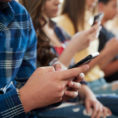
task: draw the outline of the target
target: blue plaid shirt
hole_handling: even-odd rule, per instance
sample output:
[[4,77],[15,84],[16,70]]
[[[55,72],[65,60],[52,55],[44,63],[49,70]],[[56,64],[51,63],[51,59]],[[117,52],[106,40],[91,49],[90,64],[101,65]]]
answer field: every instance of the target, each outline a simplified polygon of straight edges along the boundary
[[16,117],[17,118],[21,118],[25,117],[24,109],[23,108],[19,98],[16,91],[16,85],[18,85],[26,82],[30,75],[32,74],[36,67],[36,46],[37,42],[36,41],[36,36],[30,17],[26,10],[18,3],[13,0],[11,2],[7,3],[0,3],[0,86],[1,90],[0,97],[0,118],[12,118]]

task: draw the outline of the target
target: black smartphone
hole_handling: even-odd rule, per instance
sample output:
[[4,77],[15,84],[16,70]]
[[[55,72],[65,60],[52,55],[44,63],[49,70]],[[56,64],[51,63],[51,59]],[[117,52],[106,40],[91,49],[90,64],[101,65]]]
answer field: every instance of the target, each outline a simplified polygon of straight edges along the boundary
[[69,69],[77,67],[83,64],[89,63],[90,61],[99,55],[99,53],[97,52],[92,54],[91,54],[86,57],[85,58],[81,60],[77,63],[69,67]]
[[94,18],[92,26],[99,22],[101,22],[102,19],[104,15],[105,14],[101,12],[99,13],[98,14],[94,16]]

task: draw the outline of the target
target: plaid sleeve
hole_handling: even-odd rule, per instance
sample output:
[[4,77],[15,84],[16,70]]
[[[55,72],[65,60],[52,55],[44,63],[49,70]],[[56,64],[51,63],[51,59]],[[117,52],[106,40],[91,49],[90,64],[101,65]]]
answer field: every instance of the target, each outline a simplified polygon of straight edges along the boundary
[[28,43],[27,48],[24,54],[23,60],[18,72],[16,78],[17,82],[23,81],[22,80],[26,82],[27,80],[35,70],[36,68],[36,58],[37,54],[36,56],[37,50],[37,39],[35,31],[33,26],[32,21],[29,15],[30,24],[28,25],[30,25],[28,31],[27,30],[28,38]]
[[10,83],[9,86],[5,87],[3,90],[2,92],[1,90],[0,99],[0,118],[25,118],[25,113],[19,98],[17,94],[16,89],[12,83]]

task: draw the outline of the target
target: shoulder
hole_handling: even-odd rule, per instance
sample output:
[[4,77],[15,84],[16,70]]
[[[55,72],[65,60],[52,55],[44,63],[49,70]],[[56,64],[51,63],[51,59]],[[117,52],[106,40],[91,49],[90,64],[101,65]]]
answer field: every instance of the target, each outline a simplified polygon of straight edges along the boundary
[[[56,24],[71,24],[71,21],[69,17],[65,14],[63,15],[61,15],[55,18],[54,21],[58,23]],[[66,21],[66,22],[65,23],[65,21]]]
[[29,30],[33,28],[33,26],[31,18],[28,12],[24,6],[23,6],[19,3],[14,0],[13,0],[9,3],[12,10],[13,10],[14,14],[15,17],[13,22],[15,23],[16,21],[18,25],[19,23],[20,27],[20,28]]
[[66,14],[59,16],[53,20],[58,24],[56,25],[59,25],[61,27],[67,32],[71,35],[75,34],[74,33],[74,27],[71,20],[70,19]]
[[29,19],[30,17],[29,13],[27,11],[24,6],[23,6],[19,3],[14,0],[13,0],[9,3],[15,14],[16,18],[19,17],[23,17]]

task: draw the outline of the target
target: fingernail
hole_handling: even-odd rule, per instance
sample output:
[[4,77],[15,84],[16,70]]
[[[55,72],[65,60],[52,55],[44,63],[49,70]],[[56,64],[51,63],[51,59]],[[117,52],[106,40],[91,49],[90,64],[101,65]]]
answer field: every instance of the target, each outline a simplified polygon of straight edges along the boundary
[[85,77],[84,73],[80,73],[80,77],[83,78]]
[[79,83],[77,83],[80,88],[81,86],[81,84]]
[[74,92],[74,96],[78,96],[78,92]]
[[112,114],[113,113],[108,113],[107,116],[111,116]]

